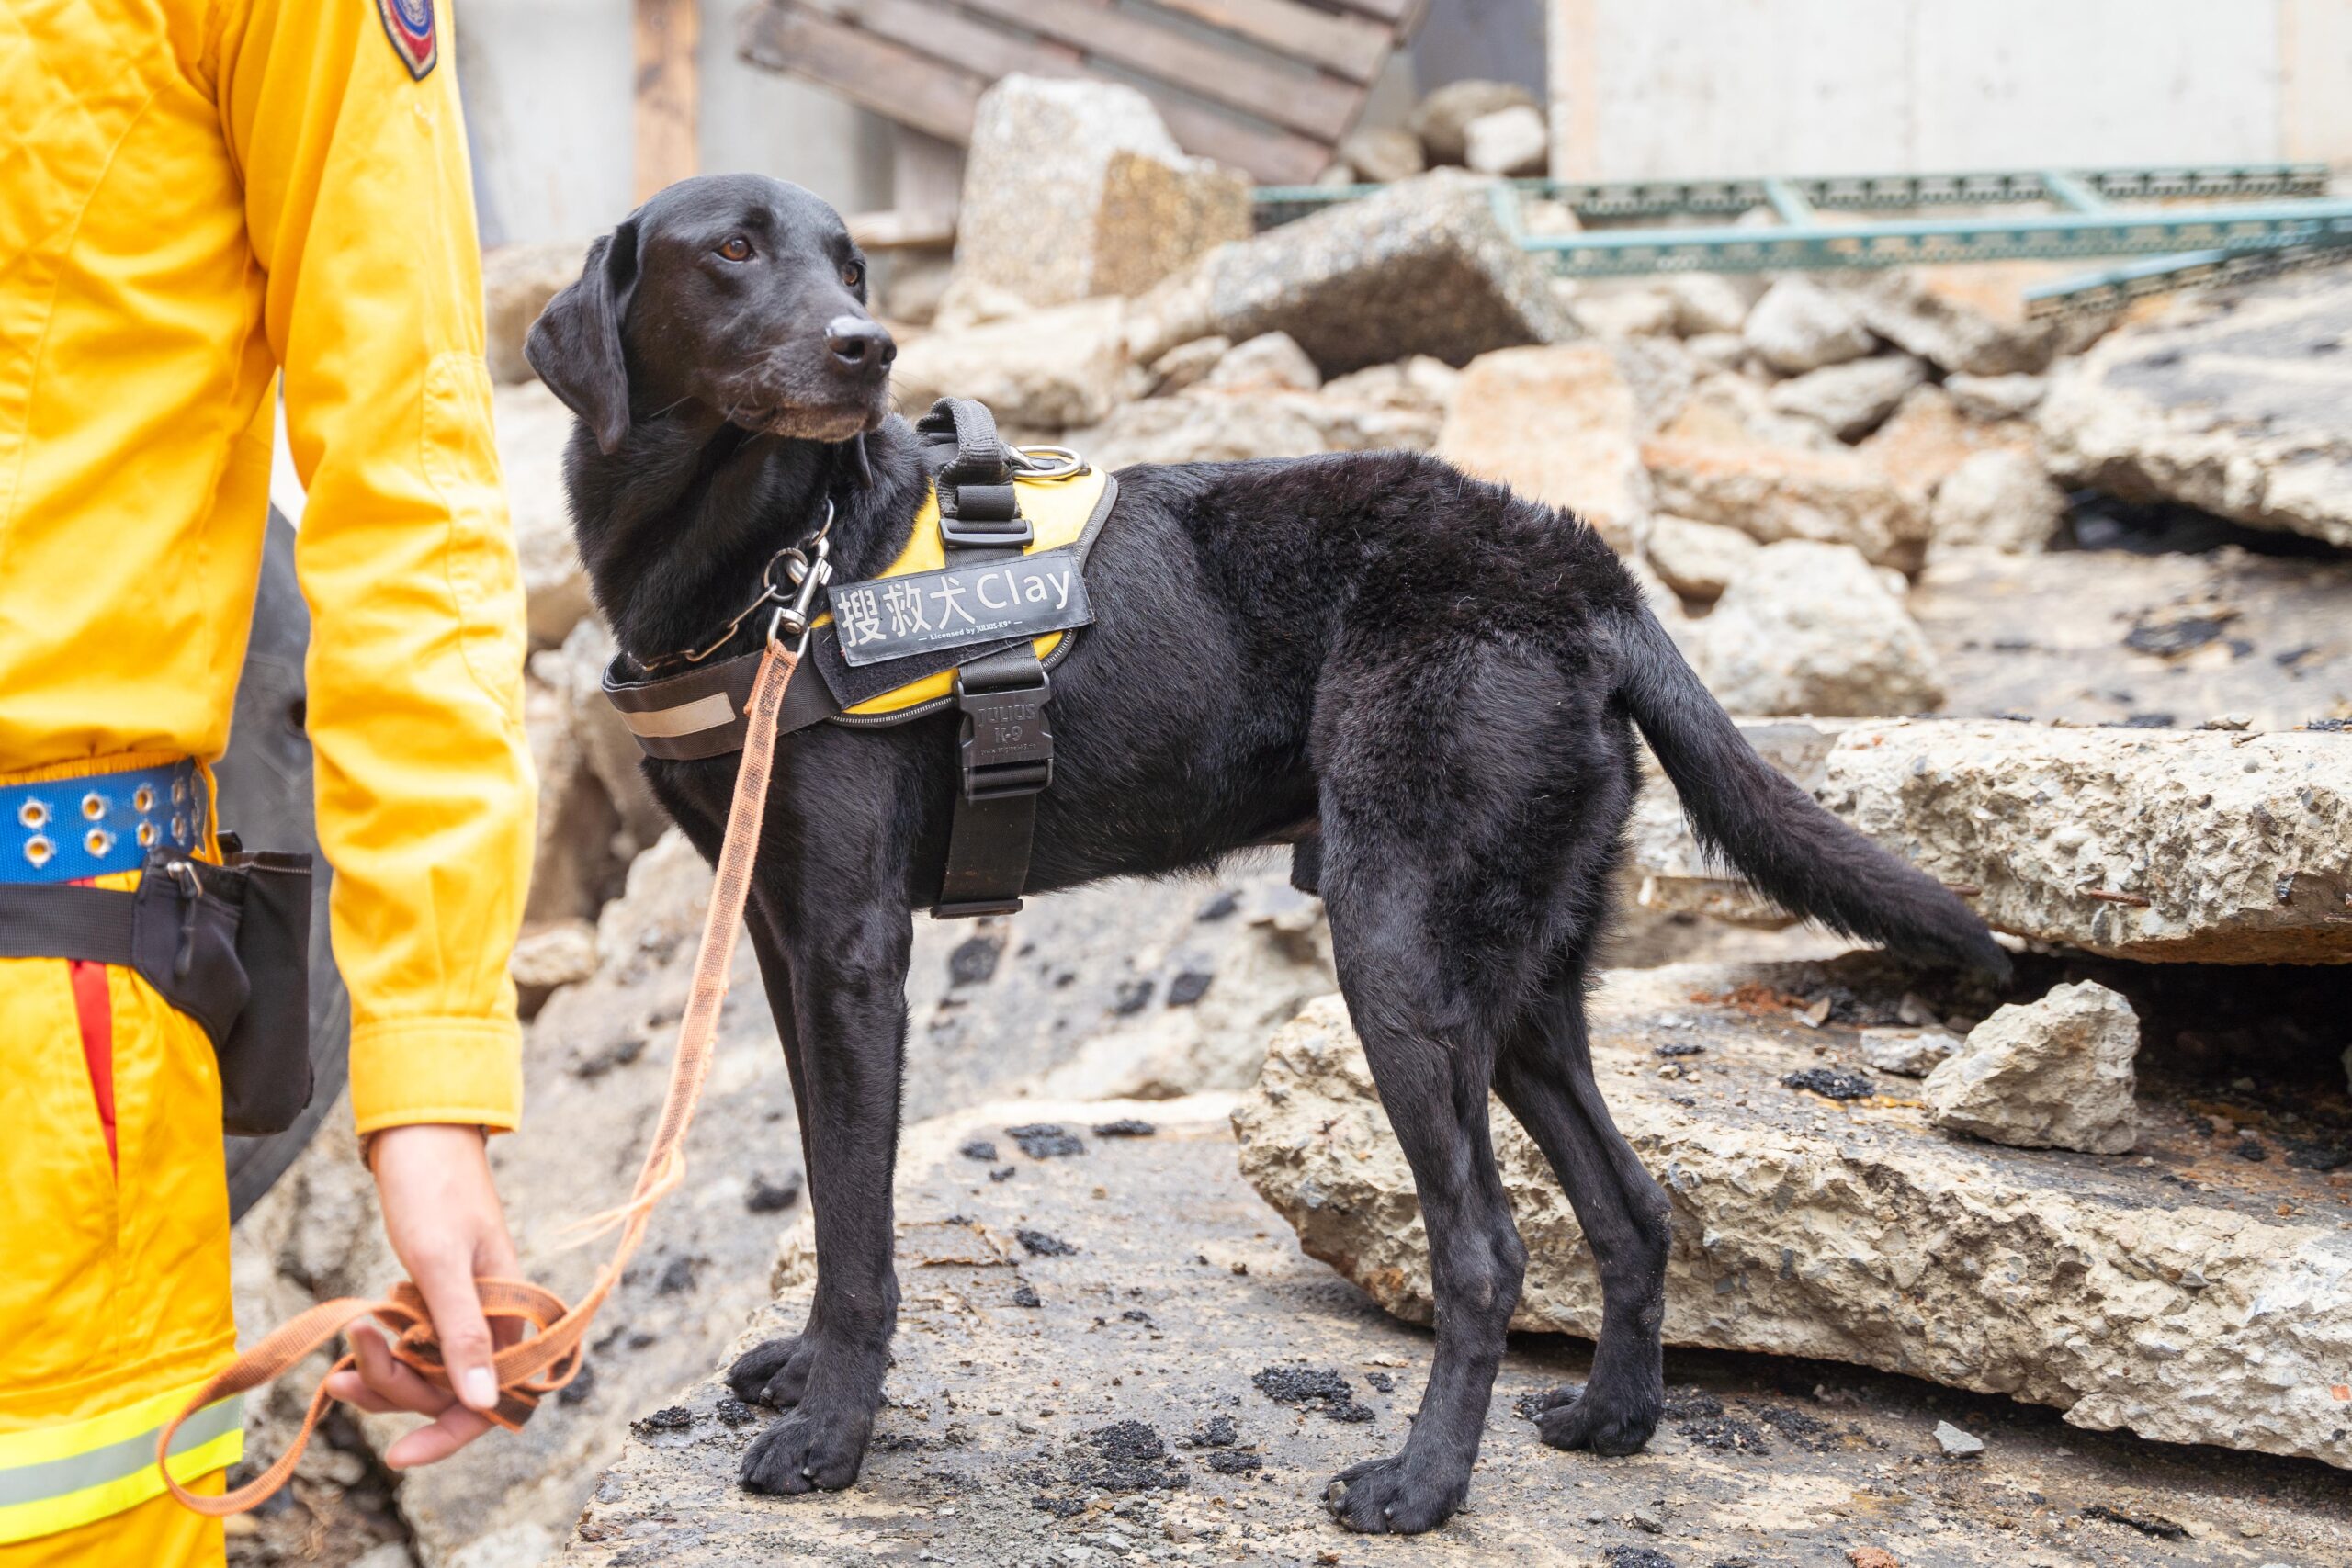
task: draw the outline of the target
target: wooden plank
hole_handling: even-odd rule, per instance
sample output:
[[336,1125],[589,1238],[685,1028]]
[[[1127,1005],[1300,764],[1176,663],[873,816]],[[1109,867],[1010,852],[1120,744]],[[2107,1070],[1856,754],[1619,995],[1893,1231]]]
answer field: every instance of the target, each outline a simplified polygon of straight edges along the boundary
[[967,144],[978,102],[988,80],[912,53],[876,36],[797,8],[771,3],[743,12],[739,37],[741,53],[754,63],[801,76],[891,119],[958,144]]
[[949,248],[954,244],[956,231],[956,213],[951,209],[879,210],[849,216],[845,220],[853,242],[867,252]]
[[1158,5],[1358,83],[1370,83],[1378,75],[1395,41],[1392,28],[1365,17],[1317,10],[1292,0],[1157,0]]
[[1240,169],[1261,184],[1295,184],[1308,182],[1333,160],[1330,145],[1278,130],[1256,127],[1227,118],[1193,102],[1146,89],[1180,146],[1186,152]]
[[[978,96],[991,78],[1015,71],[1042,76],[1106,80],[1057,46],[1041,46],[913,0],[771,0],[744,13],[741,52],[755,63],[803,76],[899,123],[960,145],[967,143]],[[1229,164],[1265,183],[1301,184],[1321,171],[1332,158],[1328,143],[1230,118],[1196,102],[1144,85],[1172,134],[1187,152]],[[888,34],[854,29],[809,12],[810,4],[856,12]],[[934,47],[979,73],[975,76],[924,57]],[[949,95],[956,98],[944,113],[934,113]],[[951,83],[969,90],[951,93]]]
[[963,0],[966,8],[1065,40],[1091,57],[1116,63],[1330,143],[1349,130],[1361,111],[1364,95],[1361,89],[1323,75],[1287,71],[1261,61],[1244,59],[1207,42],[1180,36],[1136,16],[1078,0]]
[[699,37],[697,0],[634,0],[632,30],[635,68],[633,198],[640,204],[664,187],[698,171],[698,82],[695,53]]

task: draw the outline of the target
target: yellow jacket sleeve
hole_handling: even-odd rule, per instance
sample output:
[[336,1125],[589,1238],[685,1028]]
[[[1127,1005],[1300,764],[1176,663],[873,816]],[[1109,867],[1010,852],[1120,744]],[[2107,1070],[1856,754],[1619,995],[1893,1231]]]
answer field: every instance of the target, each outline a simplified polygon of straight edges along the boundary
[[331,908],[335,952],[352,996],[351,1094],[360,1132],[425,1121],[514,1127],[521,1107],[519,1032],[507,966],[529,878],[536,790],[521,717],[525,610],[493,439],[468,154],[445,25],[438,65],[418,80],[366,0],[226,0],[214,54],[220,110],[243,183],[250,242],[266,278],[266,332],[282,370],[292,458],[308,491],[296,562],[312,616],[307,723],[316,753],[318,834],[334,874]]

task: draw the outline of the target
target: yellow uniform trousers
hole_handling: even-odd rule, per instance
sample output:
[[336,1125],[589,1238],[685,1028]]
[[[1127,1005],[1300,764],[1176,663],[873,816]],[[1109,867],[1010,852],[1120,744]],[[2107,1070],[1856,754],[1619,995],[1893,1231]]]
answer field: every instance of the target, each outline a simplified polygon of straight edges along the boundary
[[[129,969],[40,957],[0,960],[0,1567],[177,1568],[222,1561],[221,1529],[164,1496],[153,1450],[158,1428],[234,1349],[218,1059],[206,1033]],[[173,1468],[181,1478],[218,1474],[242,1456],[241,1402],[231,1400],[206,1412],[183,1431]],[[0,779],[0,783],[84,777],[91,770],[55,768]],[[96,886],[129,889],[139,873],[100,876]]]

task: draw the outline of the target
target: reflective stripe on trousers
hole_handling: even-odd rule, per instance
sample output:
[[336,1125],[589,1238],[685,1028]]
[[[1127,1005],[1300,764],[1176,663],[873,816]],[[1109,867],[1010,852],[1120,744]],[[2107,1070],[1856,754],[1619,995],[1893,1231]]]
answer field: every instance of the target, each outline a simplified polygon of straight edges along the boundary
[[[114,1516],[158,1495],[162,1489],[153,1457],[158,1432],[191,1391],[182,1390],[71,1426],[0,1434],[0,1544],[51,1534]],[[220,1471],[242,1457],[243,1395],[217,1402],[188,1421],[175,1438],[173,1469],[181,1481]],[[6,1546],[0,1545],[0,1566],[10,1563]]]

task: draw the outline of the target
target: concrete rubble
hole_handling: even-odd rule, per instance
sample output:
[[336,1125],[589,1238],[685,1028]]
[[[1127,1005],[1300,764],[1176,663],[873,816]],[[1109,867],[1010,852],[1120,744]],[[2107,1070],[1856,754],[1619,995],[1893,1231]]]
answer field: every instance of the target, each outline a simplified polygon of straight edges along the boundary
[[1148,97],[1122,83],[1014,75],[1003,77],[981,96],[974,120],[957,220],[956,270],[959,280],[1005,289],[1037,306],[1067,304],[1096,295],[1136,295],[1221,243],[1247,239],[1252,231],[1248,177],[1182,152]]
[[[1822,1061],[1776,998],[1826,978],[1804,968],[1691,966],[1613,975],[1592,1004],[1595,1064],[1616,1122],[1669,1195],[1674,1210],[1665,1324],[1667,1343],[1838,1359],[2055,1406],[2076,1427],[2352,1464],[2352,1434],[2327,1389],[2352,1347],[2352,1208],[2336,1179],[2307,1171],[2280,1187],[2270,1174],[2223,1159],[2197,1164],[2192,1184],[2143,1163],[2000,1147],[1937,1132],[1915,1102],[1883,1095],[1833,1103],[1782,1086],[1781,1078]],[[1428,1322],[1431,1309],[1425,1236],[1405,1166],[1338,998],[1314,1002],[1274,1038],[1260,1084],[1235,1115],[1244,1175],[1297,1229],[1302,1246],[1408,1321]],[[1531,1263],[1513,1326],[1591,1337],[1600,1325],[1598,1281],[1578,1226],[1547,1165],[1513,1121],[1497,1110],[1497,1156]],[[1652,1046],[1671,1043],[1685,1064],[1661,1079]]]
[[[1400,1443],[1428,1373],[1428,1334],[1378,1312],[1299,1247],[1237,1173],[1229,1097],[1202,1095],[1176,1101],[985,1101],[910,1128],[902,1144],[898,1205],[903,1303],[874,1443],[855,1490],[799,1499],[746,1495],[732,1481],[741,1453],[772,1416],[735,1404],[713,1375],[684,1378],[626,1439],[616,1463],[596,1482],[562,1562],[579,1568],[743,1568],[777,1562],[835,1568],[888,1561],[1012,1567],[1128,1562],[1499,1568],[1517,1563],[1904,1562],[1946,1568],[2011,1568],[2021,1560],[2137,1562],[2143,1536],[2087,1508],[2163,1518],[2193,1551],[2233,1552],[2251,1527],[2266,1551],[2316,1563],[2352,1551],[2352,1516],[2332,1472],[2256,1487],[2278,1463],[2065,1427],[2052,1413],[1857,1370],[1813,1366],[1774,1383],[1770,1360],[1670,1351],[1667,1419],[1645,1454],[1606,1462],[1542,1448],[1518,1408],[1526,1398],[1588,1373],[1586,1348],[1553,1337],[1515,1337],[1500,1371],[1468,1509],[1434,1534],[1369,1541],[1340,1532],[1319,1504],[1330,1475]],[[1291,1367],[1336,1377],[1368,1419],[1340,1421],[1272,1401],[1254,1380],[1261,1370]],[[793,1331],[807,1313],[806,1235],[785,1240],[783,1279],[736,1345]],[[1004,1129],[1040,1118],[1072,1130],[1087,1153],[1036,1161],[1009,1151]],[[1018,1174],[1001,1183],[957,1150],[975,1138],[997,1144]],[[1984,1453],[1954,1465],[1935,1433],[1939,1423],[1983,1436]],[[1017,1228],[1042,1229],[1077,1250],[1042,1258],[1013,1244]],[[1096,1139],[1088,1129],[1127,1115],[1150,1122],[1151,1136]],[[1104,1457],[1114,1450],[1146,1458],[1124,1472]]]
[[1859,307],[1849,296],[1798,275],[1775,282],[1747,314],[1741,331],[1750,349],[1771,368],[1787,375],[1799,375],[1860,358],[1871,353],[1876,344]]
[[2346,387],[2328,358],[2352,330],[2352,283],[2322,274],[2263,286],[2186,296],[2149,319],[2120,329],[2055,375],[2036,417],[2059,477],[2130,500],[2168,499],[2256,527],[2301,534],[2342,548],[2352,547],[2352,433],[2343,416]]
[[1425,96],[1409,117],[1408,128],[1422,146],[1429,163],[1461,164],[1467,161],[1469,127],[1482,118],[1517,108],[1536,108],[1534,96],[1519,85],[1471,78],[1441,85]]
[[947,394],[973,398],[987,403],[1003,426],[1018,431],[1050,431],[1094,423],[1108,415],[1119,401],[1128,362],[1123,324],[1124,306],[1115,299],[1089,299],[960,328],[933,331],[903,345],[894,366],[893,383],[902,407],[917,417]]
[[1935,549],[1985,547],[2014,553],[2032,553],[2047,548],[2058,533],[2065,513],[2066,498],[2030,455],[2015,448],[1998,448],[1977,453],[1959,464],[1937,489],[1929,514]]
[[1968,1033],[1963,1043],[1928,1074],[1919,1092],[1934,1126],[2018,1147],[2058,1148],[2109,1155],[2129,1153],[2138,1137],[2134,1063],[2141,1044],[2138,1020],[2127,999],[2094,980],[2057,987],[2035,1002],[2003,1006]]
[[1716,600],[1713,614],[1699,624],[1697,670],[1721,701],[1736,712],[1864,716],[1925,712],[1940,705],[1944,694],[1933,653],[1901,602],[1859,552],[1848,546],[1791,539],[1766,546],[1743,564]]
[[[1996,931],[2100,953],[2152,962],[2342,964],[2352,961],[2352,750],[2336,734],[2064,728],[2002,722],[1920,719],[1870,722],[1769,718],[1742,724],[1750,743],[1832,811],[1912,864],[1955,886]],[[1648,795],[1636,809],[1634,857],[1645,906],[1721,915],[1762,909],[1743,884],[1700,856],[1669,795]]]
[[1238,341],[1279,330],[1296,340],[1327,376],[1427,354],[1458,366],[1490,349],[1565,339],[1575,331],[1551,292],[1543,265],[1516,245],[1494,214],[1487,181],[1459,171],[1437,170],[1211,253],[1134,302],[1128,327],[1132,356],[1146,363],[1187,339],[1215,334]]
[[1927,379],[1925,363],[1908,355],[1882,355],[1821,367],[1780,383],[1771,389],[1768,400],[1775,412],[1815,419],[1844,441],[1857,441],[1883,423],[1908,392]]
[[1663,513],[1652,519],[1645,540],[1646,559],[1675,593],[1687,600],[1713,604],[1752,561],[1760,547],[1752,537],[1736,529]]
[[1895,269],[1878,275],[1857,291],[1857,304],[1870,332],[1949,372],[1984,377],[2041,372],[2066,341],[2070,328],[2060,321],[2026,320],[2017,282],[2001,269],[1973,266]]
[[1475,359],[1463,372],[1437,446],[1438,454],[1475,475],[1507,484],[1520,494],[1573,510],[1621,553],[1632,553],[1651,512],[1651,489],[1635,431],[1634,399],[1614,356],[1601,344],[1581,344],[1497,350]]
[[1664,437],[1645,443],[1642,450],[1662,511],[1739,529],[1766,544],[1789,539],[1851,546],[1873,564],[1915,571],[1924,557],[1929,531],[1927,509],[1917,495],[1856,454]]

